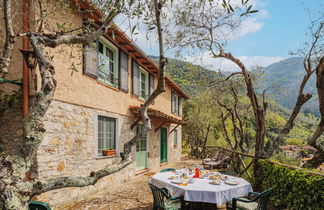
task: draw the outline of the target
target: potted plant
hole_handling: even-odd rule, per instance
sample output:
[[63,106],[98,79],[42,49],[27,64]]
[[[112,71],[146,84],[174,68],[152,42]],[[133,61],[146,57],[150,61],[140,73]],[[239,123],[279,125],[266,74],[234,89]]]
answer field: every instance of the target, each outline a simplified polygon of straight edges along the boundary
[[103,154],[103,156],[112,156],[116,155],[116,150],[111,148],[106,149],[102,150]]

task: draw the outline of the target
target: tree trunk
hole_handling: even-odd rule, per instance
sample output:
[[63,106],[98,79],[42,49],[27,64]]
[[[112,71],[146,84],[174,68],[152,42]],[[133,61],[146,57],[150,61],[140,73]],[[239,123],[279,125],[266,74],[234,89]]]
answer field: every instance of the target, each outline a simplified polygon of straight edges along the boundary
[[316,74],[317,78],[316,83],[318,95],[319,103],[319,107],[321,116],[321,120],[317,128],[313,134],[308,140],[308,144],[316,149],[317,151],[312,159],[307,162],[303,165],[303,167],[312,168],[316,168],[321,165],[324,161],[324,141],[320,138],[324,132],[324,55],[320,60],[320,61],[316,69]]

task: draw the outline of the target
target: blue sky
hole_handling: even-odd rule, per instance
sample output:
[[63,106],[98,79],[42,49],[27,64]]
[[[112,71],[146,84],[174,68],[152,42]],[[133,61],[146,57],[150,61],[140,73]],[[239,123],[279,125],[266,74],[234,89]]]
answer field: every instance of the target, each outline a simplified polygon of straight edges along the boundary
[[248,34],[236,40],[229,41],[228,49],[238,56],[278,56],[289,57],[289,51],[298,49],[308,38],[305,33],[310,22],[311,16],[304,10],[307,8],[316,11],[316,8],[319,4],[317,0],[268,0],[262,1],[260,0],[259,7],[257,2],[256,8],[266,13],[263,18],[262,16],[257,14],[259,23],[260,22],[264,25],[258,30]]
[[[224,50],[232,52],[234,56],[238,57],[250,70],[256,66],[261,66],[265,67],[271,64],[285,59],[290,57],[289,52],[295,51],[301,47],[303,43],[310,38],[305,35],[311,20],[315,17],[319,17],[318,12],[324,10],[324,0],[249,0],[254,5],[254,9],[258,9],[259,11],[242,20],[241,26],[233,39],[228,41],[228,45]],[[228,60],[220,59],[213,59],[208,51],[202,52],[198,52],[192,49],[190,55],[179,58],[205,67],[212,70],[235,71],[239,69]],[[139,29],[139,34],[132,37],[137,44],[149,55],[158,55],[158,46],[155,39],[150,38],[148,41],[145,37],[146,29]],[[125,24],[125,18],[122,17],[116,20],[117,23],[124,23],[122,28],[126,29],[129,24]],[[233,2],[241,2],[241,0],[230,0]],[[167,51],[166,55],[173,57]],[[307,8],[311,12],[306,12]],[[125,32],[128,33],[129,29]]]

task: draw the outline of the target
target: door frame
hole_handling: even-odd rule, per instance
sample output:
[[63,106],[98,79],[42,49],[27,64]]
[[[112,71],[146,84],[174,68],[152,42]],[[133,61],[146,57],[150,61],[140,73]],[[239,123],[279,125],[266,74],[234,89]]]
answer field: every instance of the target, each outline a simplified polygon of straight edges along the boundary
[[[168,127],[166,127],[162,126],[159,130],[160,130],[159,141],[160,144],[159,144],[160,160],[160,164],[165,163],[169,162],[168,161],[168,155],[169,157],[168,152],[168,141],[169,137],[168,134],[169,130]],[[166,160],[165,162],[161,162],[161,128],[165,128],[166,130]]]

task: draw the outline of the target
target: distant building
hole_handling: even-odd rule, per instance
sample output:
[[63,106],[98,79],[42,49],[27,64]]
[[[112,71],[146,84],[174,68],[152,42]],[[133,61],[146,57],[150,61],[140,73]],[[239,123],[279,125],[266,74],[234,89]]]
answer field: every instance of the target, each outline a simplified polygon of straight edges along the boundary
[[316,152],[316,149],[310,146],[304,146],[290,145],[286,145],[284,146],[280,146],[281,151],[288,157],[291,158],[298,158],[301,151],[306,151],[308,153],[306,157],[309,157]]

